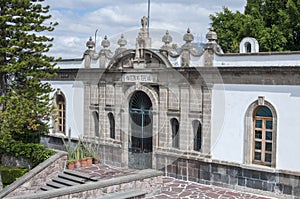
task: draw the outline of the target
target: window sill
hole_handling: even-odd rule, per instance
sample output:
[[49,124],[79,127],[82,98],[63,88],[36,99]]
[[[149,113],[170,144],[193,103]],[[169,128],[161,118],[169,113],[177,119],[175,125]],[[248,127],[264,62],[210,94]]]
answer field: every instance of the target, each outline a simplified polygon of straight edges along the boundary
[[241,164],[241,168],[253,170],[266,172],[275,173],[277,171],[276,168],[271,168],[273,167],[266,166],[255,164]]

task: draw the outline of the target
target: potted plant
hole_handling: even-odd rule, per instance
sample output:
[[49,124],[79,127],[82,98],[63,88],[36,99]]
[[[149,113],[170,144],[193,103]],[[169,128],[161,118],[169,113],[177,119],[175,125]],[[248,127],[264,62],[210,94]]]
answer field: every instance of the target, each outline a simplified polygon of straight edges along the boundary
[[66,150],[68,154],[67,161],[67,168],[70,169],[74,169],[75,165],[74,155],[75,155],[74,151],[71,146],[71,141],[69,136],[68,138],[68,142],[66,143],[64,138],[62,138],[63,144],[64,142],[65,150]]
[[75,168],[75,160],[73,159],[68,159],[67,162],[67,167],[70,171],[71,170]]
[[90,143],[92,143],[91,150],[92,151],[93,163],[96,164],[100,163],[100,150],[101,152],[100,144],[96,138],[95,139],[95,140]]
[[93,148],[92,144],[93,145],[90,141],[87,140],[87,138],[83,138],[82,145],[83,143],[83,148],[85,152],[85,156],[87,161],[87,166],[92,166],[93,160],[93,151],[92,146]]
[[86,167],[87,165],[87,160],[85,155],[85,151],[84,148],[80,148],[80,162],[82,167]]
[[75,168],[77,168],[81,167],[81,163],[80,160],[82,156],[81,156],[80,141],[81,140],[79,140],[77,145],[74,151],[75,164]]

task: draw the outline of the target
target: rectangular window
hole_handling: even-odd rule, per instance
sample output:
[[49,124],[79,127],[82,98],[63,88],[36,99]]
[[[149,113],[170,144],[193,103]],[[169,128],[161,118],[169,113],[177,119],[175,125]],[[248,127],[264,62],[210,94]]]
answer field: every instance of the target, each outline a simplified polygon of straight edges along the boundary
[[273,145],[272,141],[273,139],[273,133],[272,129],[273,127],[273,122],[271,117],[267,117],[255,116],[254,121],[254,125],[253,146],[253,163],[258,164],[269,166],[271,166],[273,149]]

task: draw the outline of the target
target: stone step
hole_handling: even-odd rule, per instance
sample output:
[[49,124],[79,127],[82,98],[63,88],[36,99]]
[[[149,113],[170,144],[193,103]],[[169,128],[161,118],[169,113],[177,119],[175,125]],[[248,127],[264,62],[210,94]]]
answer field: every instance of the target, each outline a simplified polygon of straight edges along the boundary
[[74,176],[87,179],[93,181],[97,181],[97,178],[85,173],[79,172],[74,170],[70,170],[66,169],[63,173]]
[[55,188],[47,185],[42,187],[41,188],[42,191],[47,191],[52,190],[57,188]]
[[140,190],[134,189],[128,189],[130,190],[126,190],[113,193],[110,193],[103,196],[92,196],[87,199],[123,199],[136,198],[140,198],[144,197],[147,193],[147,191]]
[[69,180],[75,182],[80,183],[82,184],[86,182],[88,180],[85,178],[83,178],[67,174],[63,173],[62,173],[57,176],[60,178],[61,178]]
[[51,180],[54,182],[55,182],[66,185],[67,186],[71,186],[81,184],[81,183],[76,182],[68,180],[69,179],[65,179],[63,178],[58,177]]
[[51,182],[46,183],[46,185],[52,187],[57,188],[60,189],[58,188],[66,187],[66,185],[59,183],[51,181]]

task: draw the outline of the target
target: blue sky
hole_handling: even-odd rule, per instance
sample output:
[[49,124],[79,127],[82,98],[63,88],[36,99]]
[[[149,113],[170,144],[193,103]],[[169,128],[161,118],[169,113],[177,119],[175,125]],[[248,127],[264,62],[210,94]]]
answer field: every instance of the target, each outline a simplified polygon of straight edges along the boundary
[[[122,32],[128,41],[128,48],[133,47],[136,36],[140,27],[140,19],[147,14],[147,6],[148,0],[65,0],[61,1],[53,0],[46,0],[45,3],[51,6],[50,12],[53,21],[60,22],[55,31],[50,34],[54,38],[54,45],[49,54],[58,57],[67,58],[81,58],[86,48],[85,44],[89,37],[94,35],[97,28],[97,48],[99,51],[101,40],[107,35],[111,43],[112,52],[117,47],[116,43]],[[162,45],[161,38],[168,29],[173,37],[173,43],[182,44],[182,36],[186,31],[189,27],[197,40],[205,42],[205,35],[209,27],[209,15],[222,11],[222,7],[227,6],[231,11],[243,10],[247,0],[151,0],[150,31],[150,35],[153,43],[152,47],[157,48]]]

